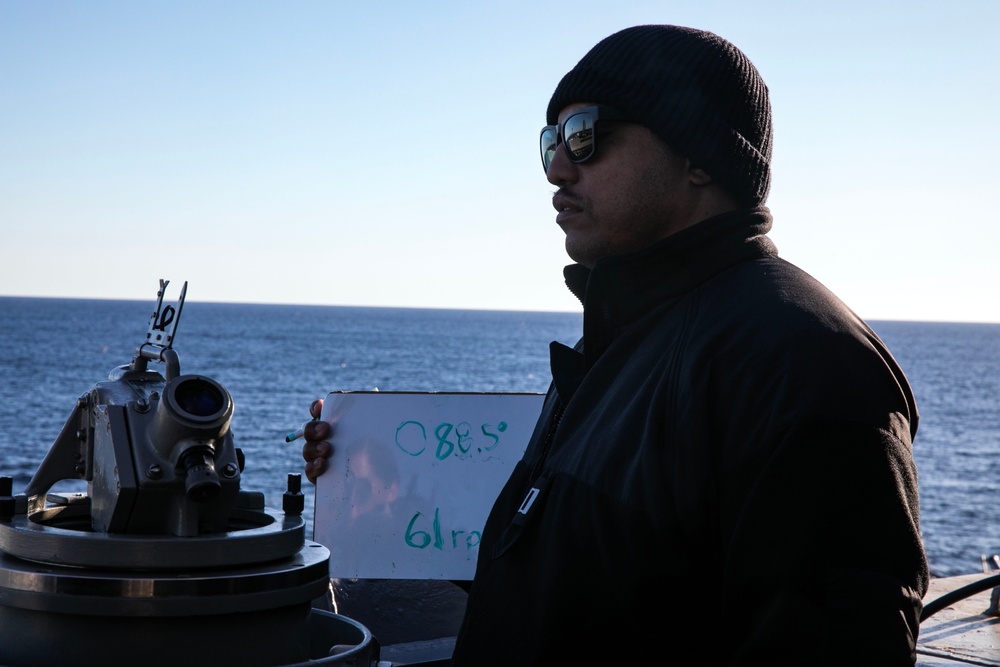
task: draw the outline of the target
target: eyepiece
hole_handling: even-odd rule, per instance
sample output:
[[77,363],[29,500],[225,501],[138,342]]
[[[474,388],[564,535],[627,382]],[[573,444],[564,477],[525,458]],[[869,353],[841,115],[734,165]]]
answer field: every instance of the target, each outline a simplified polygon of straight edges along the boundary
[[214,452],[210,446],[196,446],[185,451],[181,458],[181,464],[185,471],[185,490],[187,498],[193,502],[200,503],[213,501],[218,497],[221,490],[221,483],[215,467]]
[[212,417],[224,409],[226,401],[221,391],[215,383],[211,383],[200,377],[194,376],[182,380],[174,388],[173,395],[177,406],[180,410],[196,417],[203,418]]

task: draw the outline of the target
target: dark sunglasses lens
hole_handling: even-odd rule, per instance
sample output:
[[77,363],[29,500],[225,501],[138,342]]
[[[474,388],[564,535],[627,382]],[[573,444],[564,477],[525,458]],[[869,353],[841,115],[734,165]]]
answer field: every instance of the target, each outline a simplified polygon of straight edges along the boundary
[[579,113],[567,118],[564,128],[564,138],[569,156],[572,162],[582,162],[591,157],[594,151],[594,121],[592,115],[588,113]]
[[541,157],[543,164],[543,169],[547,172],[553,158],[558,145],[558,130],[556,126],[547,126],[541,131],[540,143]]

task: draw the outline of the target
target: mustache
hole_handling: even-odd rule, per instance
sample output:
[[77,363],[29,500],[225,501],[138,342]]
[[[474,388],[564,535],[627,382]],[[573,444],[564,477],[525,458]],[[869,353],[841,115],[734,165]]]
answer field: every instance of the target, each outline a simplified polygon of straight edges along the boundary
[[576,208],[583,208],[585,204],[585,199],[571,188],[569,187],[561,187],[553,193],[552,198],[554,204],[558,202],[571,205]]

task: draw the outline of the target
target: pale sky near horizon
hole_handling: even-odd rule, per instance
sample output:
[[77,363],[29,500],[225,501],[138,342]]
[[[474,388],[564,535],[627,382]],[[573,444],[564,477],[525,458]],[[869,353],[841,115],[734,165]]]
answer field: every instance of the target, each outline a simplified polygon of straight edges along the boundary
[[253,0],[146,2],[4,0],[0,2],[0,295],[154,300],[159,278],[189,283],[187,301],[207,301],[571,311],[580,309],[561,281],[567,259],[538,155],[538,134],[554,85],[595,42],[621,28],[642,23],[673,23],[711,30],[737,44],[757,66],[771,91],[775,132],[770,207],[775,219],[772,236],[783,256],[817,277],[866,319],[1000,322],[1000,225],[994,200],[1000,186],[1000,0],[596,2],[264,2]]

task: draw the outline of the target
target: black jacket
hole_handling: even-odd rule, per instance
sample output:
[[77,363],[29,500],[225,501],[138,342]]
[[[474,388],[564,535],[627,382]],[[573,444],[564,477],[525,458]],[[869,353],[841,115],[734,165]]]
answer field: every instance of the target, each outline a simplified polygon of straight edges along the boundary
[[552,386],[527,451],[498,497],[487,522],[454,663],[464,667],[580,664],[775,665],[912,665],[919,617],[928,574],[920,536],[916,473],[910,452],[918,414],[908,380],[873,331],[820,283],[780,258],[768,237],[770,215],[764,208],[722,215],[703,222],[634,255],[604,259],[592,270],[567,266],[567,282],[584,304],[584,337],[574,350],[554,342],[551,347]]

